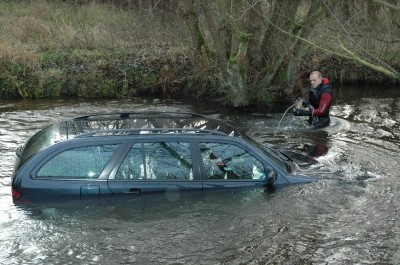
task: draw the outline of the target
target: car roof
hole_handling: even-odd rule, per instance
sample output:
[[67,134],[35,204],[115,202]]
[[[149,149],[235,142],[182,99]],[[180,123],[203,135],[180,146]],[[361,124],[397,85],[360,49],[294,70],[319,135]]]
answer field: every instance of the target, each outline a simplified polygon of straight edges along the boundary
[[220,120],[199,114],[184,112],[125,112],[123,113],[98,114],[79,117],[72,120],[67,126],[67,133],[84,137],[99,135],[130,134],[172,133],[192,133],[201,134],[201,133],[226,135],[238,137],[243,137],[242,133],[234,127]]
[[78,138],[98,136],[106,136],[130,134],[160,134],[165,133],[172,134],[216,134],[242,138],[244,135],[234,127],[220,120],[210,117],[198,114],[185,112],[134,112],[110,113],[87,115],[64,121],[59,121],[47,127],[36,133],[27,141],[25,145],[17,150],[17,154],[21,159],[21,164],[40,150],[44,149],[58,142],[64,141],[71,138]]

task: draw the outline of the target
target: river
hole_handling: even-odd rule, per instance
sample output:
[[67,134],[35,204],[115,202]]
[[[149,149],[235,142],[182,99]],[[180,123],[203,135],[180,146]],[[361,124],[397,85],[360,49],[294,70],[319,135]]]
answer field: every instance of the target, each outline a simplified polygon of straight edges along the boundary
[[[290,104],[276,106],[267,112],[234,109],[211,103],[152,99],[104,100],[88,101],[68,100],[0,101],[0,264],[375,264],[400,264],[400,190],[399,186],[400,168],[400,88],[388,87],[347,87],[335,88],[335,102],[332,108],[332,125],[325,130],[311,131],[306,128],[304,118],[293,117],[290,113],[281,118]],[[13,204],[11,196],[11,177],[15,150],[36,131],[54,121],[92,113],[125,111],[131,110],[189,111],[210,115],[230,122],[259,142],[299,153],[317,163],[302,165],[303,172],[320,180],[310,184],[290,186],[267,192],[259,190],[187,193],[151,195],[120,201],[114,199],[72,203],[19,206]]]

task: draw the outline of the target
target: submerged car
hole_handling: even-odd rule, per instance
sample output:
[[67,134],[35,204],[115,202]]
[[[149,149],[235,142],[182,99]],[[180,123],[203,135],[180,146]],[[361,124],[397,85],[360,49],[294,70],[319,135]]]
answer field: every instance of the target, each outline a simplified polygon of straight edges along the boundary
[[290,158],[277,150],[261,146],[232,126],[220,120],[198,114],[174,112],[152,112],[142,113],[128,112],[124,113],[90,115],[55,123],[34,134],[24,145],[18,148],[12,179],[12,195],[15,200],[59,195],[92,196],[123,194],[141,195],[151,192],[216,189],[224,189],[254,187],[267,187],[273,185],[303,183],[315,181],[312,177],[296,175],[296,166]]

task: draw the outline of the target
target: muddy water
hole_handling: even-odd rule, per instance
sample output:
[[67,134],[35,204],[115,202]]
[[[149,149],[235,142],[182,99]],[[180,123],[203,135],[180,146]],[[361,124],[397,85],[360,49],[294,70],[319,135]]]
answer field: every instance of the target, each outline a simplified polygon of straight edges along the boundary
[[[325,130],[311,131],[306,128],[304,119],[287,115],[279,122],[288,105],[278,106],[265,113],[225,108],[215,104],[200,102],[161,101],[154,99],[139,99],[112,101],[0,101],[0,264],[253,264],[400,264],[400,125],[399,89],[387,87],[378,89],[348,87],[335,90],[332,125]],[[317,163],[301,166],[304,173],[320,179],[317,183],[287,187],[268,192],[248,191],[165,194],[118,201],[113,199],[93,202],[83,201],[69,203],[16,206],[11,200],[10,183],[15,149],[37,130],[54,121],[91,113],[123,111],[129,110],[153,110],[197,112],[221,118],[235,125],[263,144],[276,146],[287,151],[293,151]]]

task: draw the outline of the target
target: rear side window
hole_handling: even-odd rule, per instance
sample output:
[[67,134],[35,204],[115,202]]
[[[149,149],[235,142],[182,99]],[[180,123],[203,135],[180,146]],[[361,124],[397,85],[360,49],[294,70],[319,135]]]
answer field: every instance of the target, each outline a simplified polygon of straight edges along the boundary
[[124,180],[189,180],[193,179],[193,168],[191,154],[190,143],[184,142],[157,142],[153,143],[140,143],[134,144],[118,170],[115,179]]
[[264,179],[266,175],[262,163],[254,156],[242,148],[233,144],[223,143],[200,143],[200,150],[208,179],[250,179],[259,180]]
[[119,145],[100,145],[98,146],[88,146],[71,149],[62,152],[53,157],[42,166],[36,174],[36,178],[56,178],[79,179],[93,179],[98,178],[109,160]]

